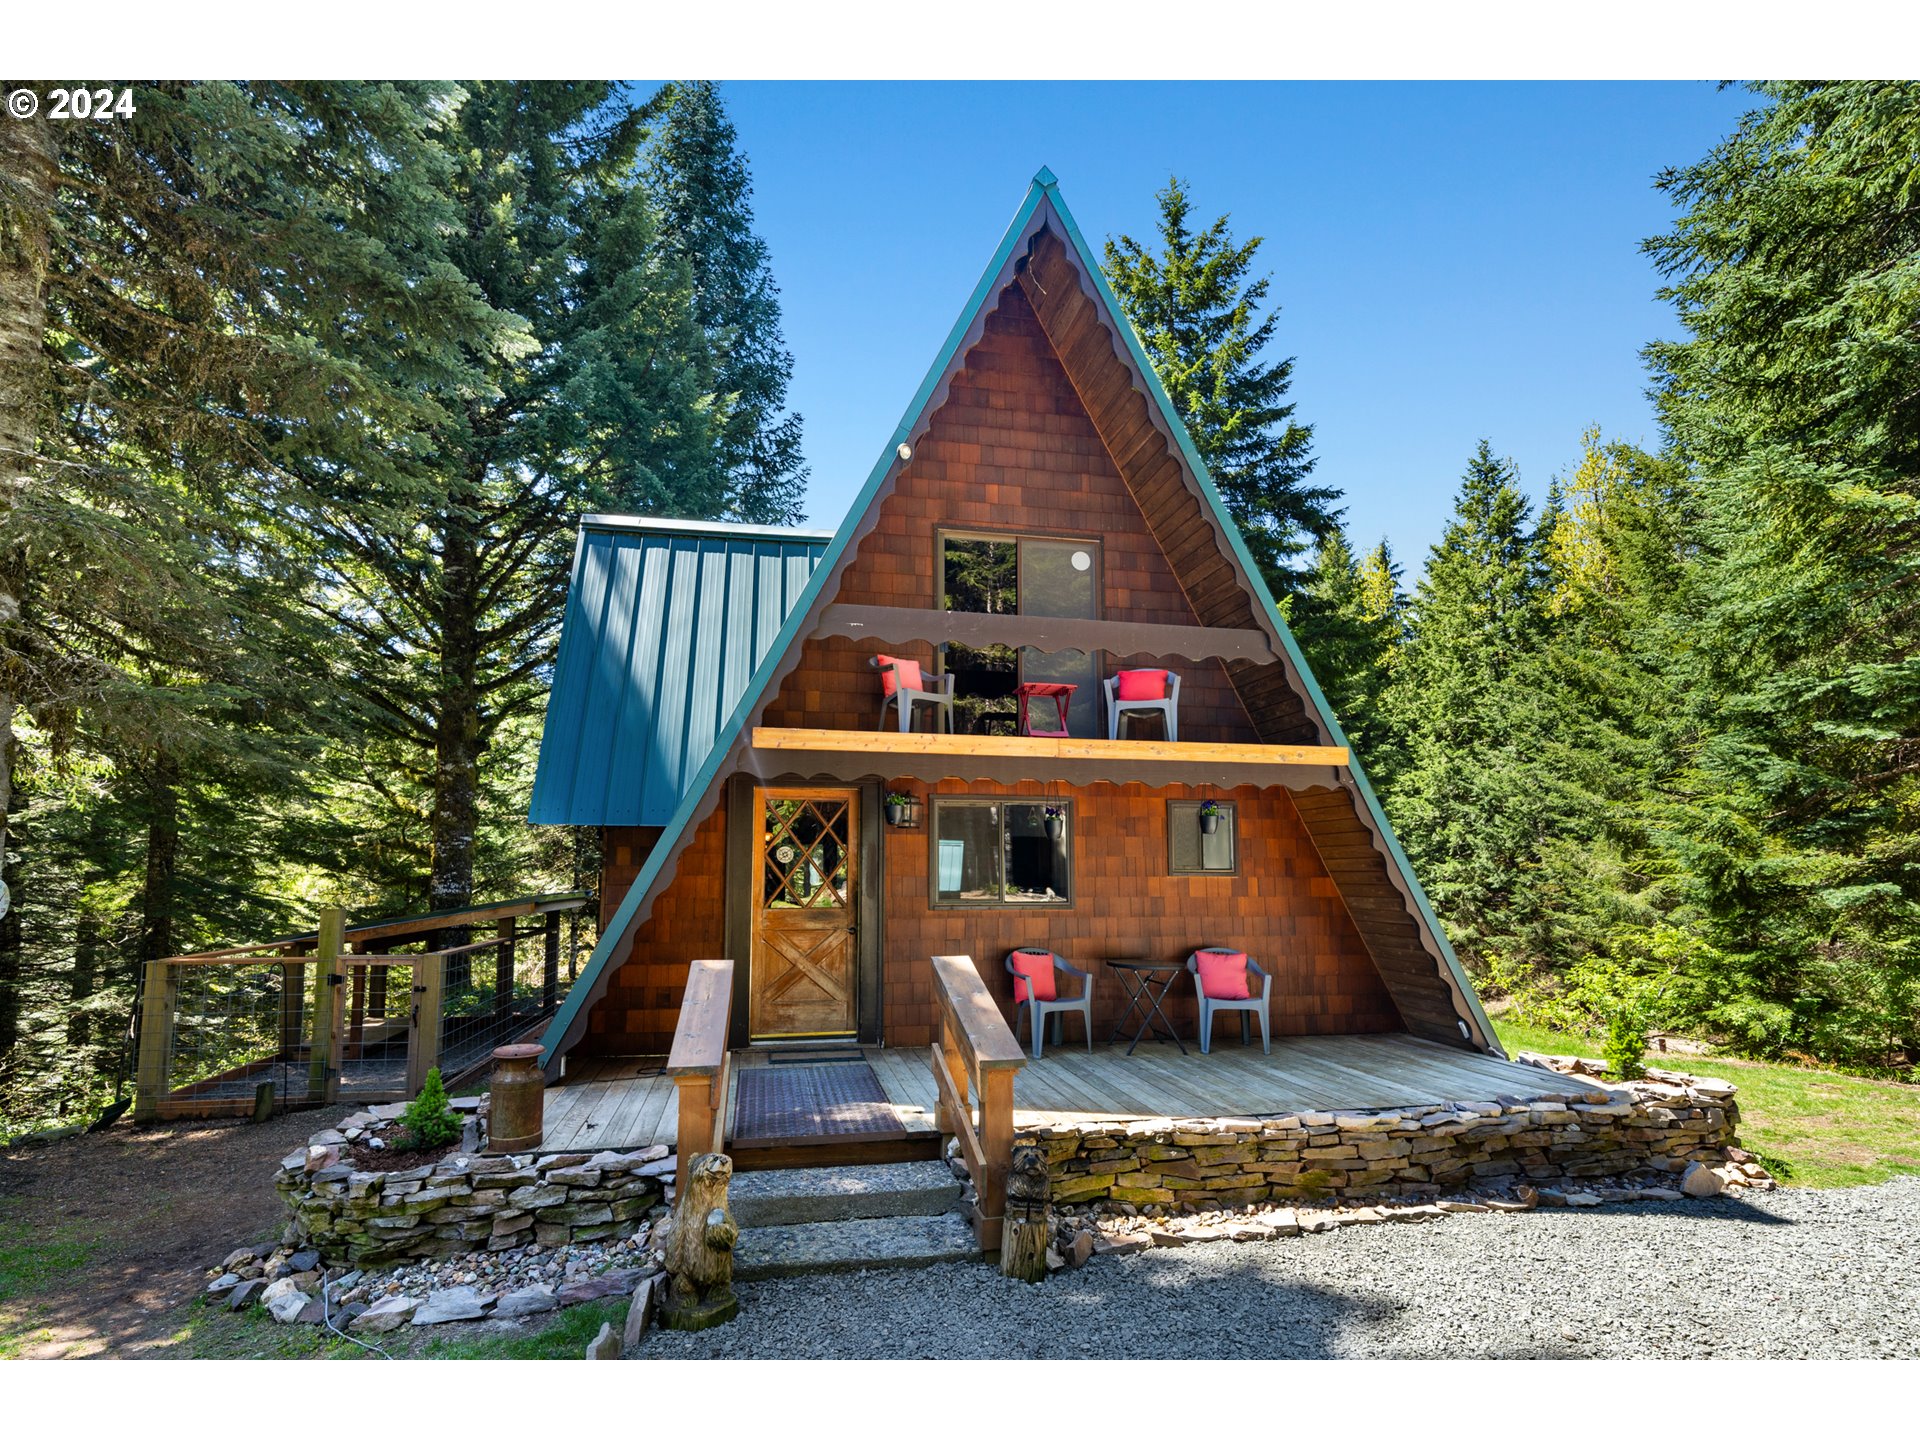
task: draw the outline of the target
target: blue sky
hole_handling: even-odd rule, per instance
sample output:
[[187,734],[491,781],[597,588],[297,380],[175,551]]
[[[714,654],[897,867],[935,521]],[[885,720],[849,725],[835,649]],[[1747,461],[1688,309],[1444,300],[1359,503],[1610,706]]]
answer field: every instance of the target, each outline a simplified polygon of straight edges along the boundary
[[1266,236],[1260,255],[1282,310],[1278,344],[1294,356],[1297,417],[1315,428],[1316,477],[1344,491],[1348,528],[1361,546],[1387,536],[1412,578],[1443,529],[1461,468],[1481,435],[1515,460],[1532,495],[1573,464],[1585,426],[1652,445],[1658,438],[1639,349],[1677,328],[1638,242],[1668,226],[1674,211],[1651,183],[1659,170],[1700,157],[1753,100],[1705,83],[1324,83],[1256,84],[729,84],[724,91],[754,174],[756,222],[770,247],[795,364],[790,400],[804,416],[811,521],[836,524],[883,447],[1040,164],[1050,165],[1089,242],[1151,228],[1154,192],[1174,172],[1190,182],[1200,217],[1230,211],[1236,236]]

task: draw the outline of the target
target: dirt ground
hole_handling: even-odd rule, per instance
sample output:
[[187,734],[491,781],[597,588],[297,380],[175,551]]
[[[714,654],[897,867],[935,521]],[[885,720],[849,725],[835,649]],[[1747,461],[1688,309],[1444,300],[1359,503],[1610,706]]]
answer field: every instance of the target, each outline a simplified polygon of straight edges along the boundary
[[[207,1269],[237,1246],[277,1238],[286,1214],[271,1183],[276,1161],[303,1143],[312,1132],[347,1116],[353,1107],[290,1113],[258,1125],[240,1121],[202,1121],[136,1128],[124,1120],[102,1133],[0,1153],[0,1247],[9,1273],[34,1272],[17,1294],[0,1300],[0,1352],[23,1357],[166,1356],[176,1343]],[[35,1256],[41,1246],[53,1253],[51,1264]]]

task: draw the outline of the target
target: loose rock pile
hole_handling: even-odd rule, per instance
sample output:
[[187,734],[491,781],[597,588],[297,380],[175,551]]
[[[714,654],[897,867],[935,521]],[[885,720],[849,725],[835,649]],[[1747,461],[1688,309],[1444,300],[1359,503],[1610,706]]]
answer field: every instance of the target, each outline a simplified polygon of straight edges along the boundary
[[335,1327],[359,1335],[387,1333],[407,1324],[422,1325],[487,1318],[517,1319],[592,1300],[633,1293],[661,1273],[661,1250],[669,1223],[664,1208],[633,1234],[620,1239],[554,1247],[532,1242],[511,1250],[420,1261],[375,1273],[325,1263],[315,1249],[261,1246],[236,1250],[211,1272],[204,1298],[237,1311],[259,1303],[281,1323],[318,1325],[328,1318]]
[[[1642,1175],[1660,1189],[1681,1179],[1688,1194],[1715,1193],[1728,1184],[1770,1188],[1773,1182],[1751,1156],[1732,1148],[1738,1116],[1731,1083],[1652,1071],[1645,1080],[1607,1087],[1584,1082],[1547,1097],[1252,1117],[1048,1126],[1033,1132],[1046,1147],[1054,1202],[1157,1216],[1204,1213],[1288,1201],[1329,1202],[1381,1197],[1426,1202],[1466,1188]],[[1522,1055],[1521,1059],[1585,1082],[1590,1062]]]
[[630,1152],[497,1156],[464,1151],[409,1169],[380,1172],[357,1170],[343,1155],[356,1140],[376,1150],[390,1146],[397,1133],[397,1106],[359,1112],[336,1130],[320,1131],[305,1148],[283,1158],[276,1183],[293,1216],[287,1239],[311,1245],[327,1263],[359,1267],[478,1251],[580,1245],[632,1236],[651,1209],[668,1198],[675,1161],[665,1145]]

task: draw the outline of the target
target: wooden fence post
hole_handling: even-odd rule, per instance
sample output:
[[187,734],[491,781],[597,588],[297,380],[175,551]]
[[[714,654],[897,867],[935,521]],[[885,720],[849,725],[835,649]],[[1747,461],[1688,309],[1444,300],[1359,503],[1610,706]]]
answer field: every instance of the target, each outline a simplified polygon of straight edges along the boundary
[[1000,1245],[1013,1140],[1013,1070],[997,1069],[982,1073],[980,1138],[983,1157],[982,1174],[976,1177],[979,1212],[985,1217],[986,1235],[982,1236],[982,1248],[993,1249]]
[[544,946],[541,1008],[543,1013],[552,1012],[557,1006],[558,962],[560,949],[562,912],[557,909],[548,913],[544,929]]
[[345,925],[344,912],[338,908],[323,909],[319,920],[314,965],[314,992],[308,1092],[308,1100],[337,1101],[339,1091],[341,1054],[344,1037],[344,978],[341,960]]
[[[510,917],[502,921],[498,929],[499,944],[495,947],[496,961],[494,1011],[496,1022],[505,1017],[512,1011],[514,994],[516,937],[517,927],[515,919]],[[502,1037],[501,1043],[512,1037]]]
[[178,979],[176,968],[163,959],[146,963],[139,1048],[137,1057],[134,1120],[141,1121],[157,1118],[159,1102],[167,1093],[177,1002]]
[[427,1072],[438,1065],[444,985],[444,956],[434,951],[417,956],[414,964],[413,1001],[409,1025],[407,1083],[410,1098],[417,1095],[425,1083]]

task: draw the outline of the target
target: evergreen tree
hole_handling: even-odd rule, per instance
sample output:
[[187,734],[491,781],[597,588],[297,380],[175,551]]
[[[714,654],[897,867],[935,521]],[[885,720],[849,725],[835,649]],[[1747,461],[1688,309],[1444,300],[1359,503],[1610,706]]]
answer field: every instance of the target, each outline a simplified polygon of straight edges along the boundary
[[801,416],[785,412],[793,359],[782,341],[780,307],[766,244],[753,230],[750,175],[717,87],[712,81],[674,82],[660,96],[660,117],[649,142],[644,173],[658,208],[661,252],[685,264],[691,276],[693,314],[706,338],[712,370],[708,385],[714,396],[712,431],[717,463],[727,482],[726,515],[760,524],[798,521],[807,472],[801,454]]
[[1406,602],[1402,589],[1403,571],[1393,556],[1388,540],[1384,537],[1359,561],[1361,613],[1382,625],[1389,643],[1395,647],[1404,640],[1406,628]]
[[1532,884],[1555,798],[1544,784],[1539,759],[1542,740],[1554,727],[1534,679],[1548,628],[1549,571],[1511,460],[1497,459],[1484,439],[1467,467],[1448,527],[1432,552],[1412,602],[1412,635],[1399,658],[1386,708],[1406,757],[1384,798],[1398,835],[1457,942],[1471,953],[1490,945],[1515,945],[1535,954],[1551,948],[1540,930],[1540,898]]
[[[296,780],[315,725],[314,674],[291,663],[286,557],[256,543],[263,516],[287,501],[290,473],[318,453],[383,485],[403,473],[407,437],[438,412],[423,389],[466,382],[462,347],[485,348],[503,323],[437,254],[450,212],[433,195],[438,127],[452,96],[446,86],[185,83],[136,85],[133,115],[62,131],[50,175],[36,168],[48,155],[0,155],[0,189],[45,250],[38,310],[14,312],[32,332],[31,382],[0,395],[0,409],[25,461],[0,530],[18,610],[4,630],[7,669],[26,705],[26,747],[6,767],[29,781],[29,845],[8,847],[15,873],[33,876],[0,943],[0,961],[48,977],[72,944],[72,984],[0,984],[0,1042],[18,1035],[20,1014],[46,1019],[48,998],[88,1003],[105,972],[101,947],[125,939],[130,959],[168,952],[214,915],[228,924],[263,918],[248,883],[272,864],[254,816],[251,843],[235,843],[232,816]],[[125,926],[95,907],[125,904]],[[81,796],[71,820],[53,801]],[[56,127],[14,125],[13,138]]]
[[1302,581],[1293,564],[1313,539],[1330,533],[1336,523],[1338,491],[1312,483],[1311,428],[1297,422],[1288,396],[1294,360],[1266,358],[1278,327],[1279,307],[1265,308],[1271,277],[1251,275],[1262,237],[1236,244],[1224,215],[1197,232],[1190,227],[1191,202],[1184,184],[1175,177],[1158,194],[1157,249],[1123,235],[1105,244],[1104,271],[1276,599],[1292,594]]
[[1319,541],[1313,567],[1297,595],[1290,597],[1289,620],[1321,687],[1347,735],[1373,775],[1392,773],[1391,744],[1382,704],[1400,636],[1400,602],[1385,541],[1363,562],[1354,556],[1343,529],[1336,525]]
[[461,218],[446,251],[459,272],[496,310],[521,318],[526,343],[474,354],[482,382],[443,396],[449,415],[431,429],[405,485],[376,485],[331,463],[301,475],[314,498],[286,534],[318,576],[312,603],[354,642],[339,668],[340,680],[405,762],[393,788],[431,793],[429,907],[458,909],[471,901],[488,779],[482,765],[502,728],[539,708],[557,640],[578,514],[594,510],[709,517],[726,511],[729,485],[715,458],[709,352],[693,311],[689,266],[662,253],[659,217],[636,171],[653,106],[630,102],[616,86],[595,83],[480,82],[469,86],[451,137],[455,164],[443,183]]
[[1911,1065],[1920,1054],[1920,612],[1920,385],[1920,210],[1914,206],[1914,155],[1920,152],[1920,84],[1795,82],[1756,86],[1763,102],[1701,162],[1664,175],[1659,184],[1684,212],[1670,233],[1649,242],[1689,338],[1650,347],[1666,425],[1696,480],[1704,518],[1699,625],[1689,650],[1701,735],[1669,842],[1713,943],[1727,958],[1722,1022],[1762,1046],[1806,1045],[1868,1065]]

